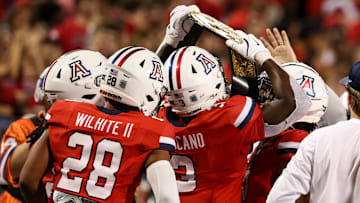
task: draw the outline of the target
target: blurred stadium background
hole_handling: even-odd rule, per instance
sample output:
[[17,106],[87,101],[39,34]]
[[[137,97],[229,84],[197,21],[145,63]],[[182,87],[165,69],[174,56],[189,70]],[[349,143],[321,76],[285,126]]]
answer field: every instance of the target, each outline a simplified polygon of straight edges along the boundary
[[[169,13],[176,5],[185,4],[196,4],[202,12],[206,13],[222,21],[236,29],[240,29],[258,36],[265,36],[265,29],[275,27],[286,30],[295,49],[299,61],[307,63],[316,69],[339,96],[345,90],[337,82],[347,74],[351,64],[360,59],[360,0],[186,0],[61,0],[0,0],[0,86],[1,90],[0,105],[0,131],[4,130],[10,122],[25,114],[36,112],[41,108],[34,101],[33,96],[36,80],[41,71],[63,53],[71,50],[85,48],[99,51],[108,57],[119,48],[130,45],[143,46],[155,51],[164,36],[166,26],[169,20]],[[207,49],[219,57],[226,59],[228,55],[224,42],[211,35],[205,33],[199,40],[198,45]],[[225,70],[230,64],[224,59]]]

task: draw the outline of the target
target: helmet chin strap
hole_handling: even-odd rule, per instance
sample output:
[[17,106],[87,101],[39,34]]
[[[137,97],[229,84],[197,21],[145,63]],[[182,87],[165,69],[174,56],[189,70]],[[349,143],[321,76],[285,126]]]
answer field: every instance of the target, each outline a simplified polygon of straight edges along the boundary
[[159,98],[160,98],[158,103],[154,109],[150,114],[152,116],[156,116],[159,110],[160,110],[161,104],[164,99],[166,94],[167,94],[168,90],[164,85],[161,89],[161,91],[159,93]]

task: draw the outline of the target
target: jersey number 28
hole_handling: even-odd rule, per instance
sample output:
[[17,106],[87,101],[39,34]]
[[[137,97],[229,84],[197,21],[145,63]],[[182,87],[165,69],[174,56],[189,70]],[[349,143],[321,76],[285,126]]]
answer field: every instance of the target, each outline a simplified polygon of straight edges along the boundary
[[[112,140],[104,139],[95,144],[96,150],[94,160],[92,164],[93,170],[89,174],[86,183],[85,190],[88,196],[104,200],[110,197],[116,180],[115,173],[119,172],[123,150],[123,148],[120,143]],[[91,153],[94,142],[91,135],[76,132],[69,137],[67,147],[76,149],[78,146],[82,146],[82,150],[80,160],[72,157],[67,157],[63,162],[61,170],[62,175],[56,187],[65,190],[77,193],[80,193],[83,180],[83,177],[74,176],[73,178],[69,178],[68,173],[71,171],[81,172],[87,168],[92,155]],[[109,166],[103,165],[106,153],[110,153],[112,156],[111,161]],[[103,186],[97,184],[99,177],[105,179],[105,182]]]

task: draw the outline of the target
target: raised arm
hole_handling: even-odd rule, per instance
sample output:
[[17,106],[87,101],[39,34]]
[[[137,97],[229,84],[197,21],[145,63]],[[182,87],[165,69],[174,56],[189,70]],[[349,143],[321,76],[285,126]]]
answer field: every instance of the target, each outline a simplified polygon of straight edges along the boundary
[[276,99],[275,100],[264,105],[263,109],[263,113],[265,124],[265,136],[270,137],[276,135],[289,127],[298,119],[305,115],[311,103],[303,91],[294,78],[291,77],[285,72],[271,55],[269,51],[263,44],[261,41],[251,34],[246,34],[240,31],[237,32],[243,37],[244,41],[243,43],[238,43],[232,40],[227,40],[226,42],[227,46],[236,51],[240,54],[257,64],[259,68],[265,70],[269,76]]
[[49,158],[48,134],[48,130],[46,130],[38,141],[34,145],[30,151],[27,159],[20,174],[20,185],[21,191],[26,201],[30,203],[35,202],[33,203],[47,202],[47,199],[45,195],[44,189],[42,185],[42,178],[48,168]]
[[200,11],[198,7],[194,5],[189,6],[181,5],[173,9],[170,15],[170,22],[168,26],[167,27],[165,36],[162,42],[158,48],[156,52],[156,53],[164,63],[165,61],[170,54],[175,50],[180,42],[180,41],[185,40],[184,39],[186,35],[190,30],[193,24],[193,21],[189,18],[188,14],[194,11]]

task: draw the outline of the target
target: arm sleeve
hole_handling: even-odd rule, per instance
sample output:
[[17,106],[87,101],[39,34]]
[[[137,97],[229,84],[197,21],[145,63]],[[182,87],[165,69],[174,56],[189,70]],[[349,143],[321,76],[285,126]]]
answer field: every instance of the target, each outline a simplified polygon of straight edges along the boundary
[[265,137],[271,137],[276,135],[280,133],[288,128],[298,120],[302,118],[307,112],[311,105],[311,101],[309,97],[306,95],[304,90],[303,90],[299,84],[293,77],[289,76],[291,88],[292,88],[296,102],[296,107],[295,109],[285,120],[278,124],[274,125],[270,125],[266,123],[265,124]]
[[147,179],[151,186],[155,197],[156,203],[178,203],[180,202],[176,182],[175,174],[171,166],[169,161],[165,160],[160,160],[151,164],[146,170]]
[[315,147],[315,135],[308,135],[301,144],[296,154],[295,154],[273,186],[267,198],[266,203],[284,203],[295,202],[299,198],[301,194],[306,194],[310,191],[310,187],[312,172],[312,168],[313,158]]

